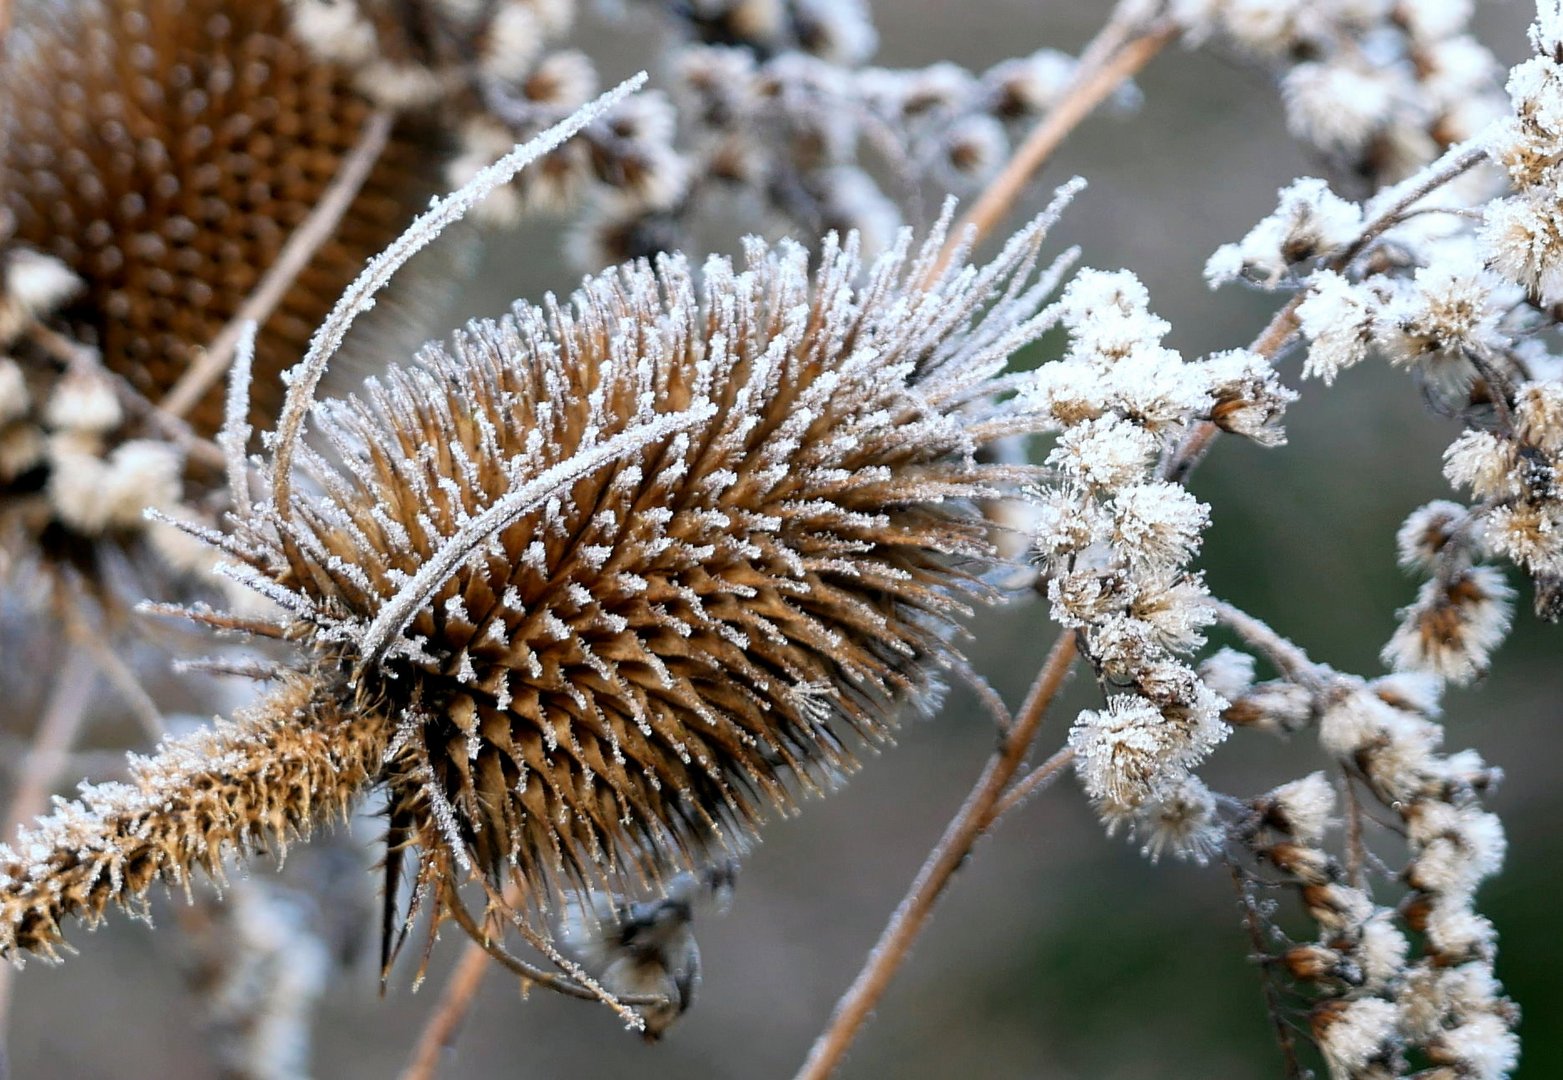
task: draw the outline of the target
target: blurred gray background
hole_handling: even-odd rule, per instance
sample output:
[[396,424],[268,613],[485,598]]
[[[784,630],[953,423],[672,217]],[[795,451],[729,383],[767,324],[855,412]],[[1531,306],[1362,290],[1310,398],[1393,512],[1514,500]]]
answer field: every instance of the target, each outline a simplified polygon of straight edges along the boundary
[[[842,1074],[854,1078],[1101,1078],[1265,1077],[1281,1075],[1230,884],[1222,869],[1147,863],[1130,845],[1105,839],[1073,783],[1065,781],[1007,820],[961,872]],[[513,981],[493,970],[443,1075],[468,1078],[630,1077],[687,1080],[790,1076],[994,743],[990,722],[959,689],[935,720],[909,723],[893,751],[871,759],[840,794],[772,825],[743,869],[732,912],[698,922],[706,975],[696,1007],[660,1046],[644,1046],[604,1009],[539,992],[523,1002]],[[1346,374],[1331,391],[1310,383],[1289,418],[1290,446],[1274,451],[1221,440],[1192,485],[1215,516],[1202,564],[1213,590],[1272,622],[1326,663],[1369,674],[1415,584],[1395,568],[1392,533],[1410,508],[1447,493],[1438,458],[1455,429],[1425,412],[1406,378],[1372,363]],[[1092,182],[1059,229],[1056,246],[1082,244],[1085,265],[1135,269],[1186,356],[1248,343],[1276,301],[1238,289],[1208,292],[1199,274],[1207,254],[1269,212],[1279,185],[1319,169],[1286,136],[1274,93],[1262,75],[1210,55],[1174,49],[1139,79],[1146,102],[1134,116],[1091,119],[1051,165],[1037,195],[1076,172]],[[1555,918],[1563,847],[1554,747],[1560,711],[1562,630],[1536,625],[1524,597],[1515,632],[1485,684],[1447,699],[1447,745],[1476,747],[1509,774],[1493,804],[1510,830],[1509,868],[1479,899],[1501,932],[1500,976],[1525,1010],[1523,1078],[1563,1076],[1563,943]],[[15,1078],[200,1078],[214,1075],[166,937],[116,916],[60,968],[32,964],[19,980],[11,1053]],[[1046,45],[1076,51],[1103,17],[1107,3],[901,0],[876,4],[883,64],[903,67],[949,58],[975,68]],[[317,1077],[395,1077],[463,944],[453,931],[437,948],[425,988],[413,994],[408,962],[381,1001],[369,956],[337,980],[320,1017],[315,1057]],[[500,313],[512,298],[569,289],[554,230],[527,227],[490,248],[477,282],[459,296],[457,316]],[[1051,636],[1041,604],[984,614],[973,657],[1011,702],[1018,701]],[[1239,733],[1204,771],[1214,788],[1245,796],[1316,767],[1311,737],[1289,744]],[[1478,14],[1479,33],[1507,63],[1524,54],[1529,4],[1489,3]],[[1055,748],[1089,688],[1081,681],[1043,733],[1038,754]]]

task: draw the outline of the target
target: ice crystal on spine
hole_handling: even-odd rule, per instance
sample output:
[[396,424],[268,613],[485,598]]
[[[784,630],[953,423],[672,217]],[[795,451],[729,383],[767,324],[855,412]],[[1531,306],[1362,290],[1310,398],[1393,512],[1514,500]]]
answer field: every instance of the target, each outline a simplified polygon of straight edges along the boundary
[[[981,268],[956,259],[929,278],[948,237],[942,223],[919,248],[905,231],[887,254],[863,266],[856,236],[826,238],[814,258],[800,245],[748,241],[743,263],[711,257],[698,273],[680,256],[622,266],[587,281],[567,301],[517,306],[505,320],[475,323],[349,400],[323,403],[313,414],[330,458],[296,439],[310,392],[343,327],[416,245],[506,176],[495,170],[434,211],[357,282],[293,378],[268,466],[272,499],[239,509],[222,544],[235,575],[290,611],[311,692],[328,701],[357,700],[366,721],[353,731],[386,749],[354,786],[387,789],[393,878],[403,850],[418,850],[418,893],[469,925],[456,890],[469,874],[514,879],[532,900],[593,883],[632,885],[739,844],[770,806],[789,804],[799,789],[827,789],[852,763],[854,741],[882,739],[902,702],[927,696],[934,662],[951,655],[950,628],[971,602],[993,598],[981,576],[1000,560],[977,500],[1015,495],[1036,470],[979,459],[982,447],[1050,425],[1004,371],[1009,357],[1056,321],[1042,306],[1063,264],[1037,275],[1038,246],[1072,188]],[[46,947],[71,909],[17,895],[14,919],[43,927],[11,947]],[[302,826],[308,805],[294,805],[272,827]],[[146,881],[105,894],[129,902]],[[95,813],[71,809],[90,834]],[[292,460],[304,476],[295,484],[282,472]]]

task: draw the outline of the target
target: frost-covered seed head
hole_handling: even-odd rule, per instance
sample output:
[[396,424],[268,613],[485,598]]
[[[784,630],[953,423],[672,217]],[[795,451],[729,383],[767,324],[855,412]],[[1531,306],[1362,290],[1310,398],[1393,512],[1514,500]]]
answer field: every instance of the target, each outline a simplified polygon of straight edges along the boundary
[[1009,354],[1044,331],[1039,291],[1010,287],[1032,270],[1043,227],[1038,222],[987,268],[952,267],[926,288],[917,284],[945,239],[936,232],[919,251],[905,234],[891,253],[863,267],[855,238],[824,240],[815,272],[803,247],[749,241],[743,266],[713,256],[697,273],[680,257],[619,267],[588,281],[569,300],[471,325],[446,347],[428,346],[415,369],[394,369],[358,399],[321,405],[319,423],[342,463],[300,451],[314,486],[294,485],[287,516],[270,507],[238,527],[244,578],[294,611],[315,654],[382,709],[393,749],[386,763],[392,842],[417,845],[425,885],[464,869],[514,874],[531,894],[653,877],[741,843],[768,807],[835,784],[852,763],[855,741],[883,739],[901,702],[928,698],[930,664],[948,651],[951,623],[984,588],[977,577],[999,561],[974,500],[1016,494],[1035,469],[978,460],[977,450],[1042,424],[1020,396],[994,397]]
[[1224,830],[1217,816],[1214,794],[1196,777],[1188,773],[1162,788],[1140,811],[1133,824],[1134,837],[1143,841],[1143,853],[1155,863],[1165,854],[1203,865],[1219,850],[1224,837]]
[[1446,500],[1435,500],[1410,513],[1396,535],[1396,543],[1400,564],[1407,569],[1432,569],[1449,542],[1467,520],[1467,509],[1459,504]]
[[1350,1001],[1328,1000],[1315,1007],[1310,1017],[1312,1033],[1324,1056],[1333,1080],[1354,1080],[1367,1074],[1362,1071],[1375,1062],[1387,1064],[1397,1049],[1400,1037],[1398,1032],[1399,1010],[1395,1003],[1379,998],[1368,997]]
[[1320,378],[1329,386],[1339,373],[1358,364],[1368,355],[1378,318],[1378,302],[1371,292],[1331,270],[1320,270],[1309,280],[1309,291],[1297,310],[1298,323],[1311,342],[1303,370],[1304,376]]
[[1273,680],[1253,685],[1246,693],[1232,700],[1222,715],[1223,720],[1234,727],[1251,728],[1282,736],[1294,733],[1312,722],[1316,715],[1316,705],[1313,693],[1299,684],[1285,680]]
[[[13,242],[44,254],[19,265],[17,251],[6,256],[8,289],[21,272],[42,284],[22,293],[37,310],[73,296],[63,313],[63,328],[99,351],[106,366],[156,403],[235,313],[358,144],[372,106],[342,69],[317,57],[293,30],[286,0],[104,0],[95,3],[21,6],[0,59],[0,80],[8,94],[0,134],[0,218],[14,216]],[[270,417],[282,395],[278,373],[301,353],[328,302],[399,228],[433,180],[424,133],[409,124],[397,128],[332,242],[324,245],[260,332],[253,400],[257,417]],[[209,436],[221,423],[221,393],[208,394],[190,415],[198,431]]]
[[1232,280],[1243,279],[1265,288],[1277,288],[1291,276],[1295,268],[1339,250],[1356,238],[1362,226],[1361,208],[1335,195],[1324,180],[1304,177],[1280,191],[1277,210],[1253,228],[1239,243],[1224,245],[1215,252],[1205,267],[1205,276],[1213,286]]
[[1505,583],[1501,570],[1490,566],[1474,566],[1427,580],[1419,590],[1417,601],[1400,611],[1401,622],[1382,652],[1384,661],[1398,671],[1426,672],[1461,686],[1485,674],[1491,653],[1506,638],[1511,622],[1513,590]]
[[1315,772],[1301,779],[1284,784],[1257,800],[1256,807],[1265,823],[1290,835],[1300,844],[1316,848],[1320,844],[1336,808],[1336,792],[1323,772]]

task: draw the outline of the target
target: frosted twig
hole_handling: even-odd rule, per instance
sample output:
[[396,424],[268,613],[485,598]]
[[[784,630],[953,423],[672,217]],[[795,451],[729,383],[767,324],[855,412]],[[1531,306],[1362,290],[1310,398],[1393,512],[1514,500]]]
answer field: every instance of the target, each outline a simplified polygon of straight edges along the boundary
[[1346,871],[1348,883],[1355,888],[1362,889],[1366,862],[1366,850],[1363,835],[1363,821],[1364,811],[1350,771],[1342,766],[1341,779],[1345,794],[1346,810]]
[[1030,798],[1051,786],[1075,762],[1076,752],[1072,747],[1065,746],[1012,785],[995,807],[993,816],[995,821],[999,820]]
[[150,401],[123,376],[104,367],[97,352],[80,344],[64,334],[40,323],[34,323],[25,331],[30,339],[66,367],[84,366],[108,379],[126,412],[145,422],[150,428],[182,449],[193,459],[204,465],[222,465],[222,454],[215,445],[195,434],[184,420],[168,413]]
[[249,323],[263,324],[272,314],[318,251],[334,234],[383,153],[396,119],[390,111],[380,108],[367,117],[358,141],[311,213],[294,230],[253,291],[201,355],[187,368],[159,404],[165,412],[178,417],[186,416],[220,378],[233,359]]
[[248,421],[249,405],[249,390],[258,324],[252,320],[241,324],[240,335],[234,347],[234,357],[230,373],[223,426],[217,437],[217,443],[224,453],[230,508],[242,518],[248,517],[251,509],[251,498],[246,450],[252,430]]
[[[1487,149],[1473,140],[1453,147],[1421,171],[1380,194],[1369,206],[1374,213],[1355,240],[1327,264],[1330,269],[1339,270],[1350,264],[1371,242],[1401,220],[1409,209],[1432,192],[1473,168],[1487,157]],[[1300,327],[1296,312],[1309,294],[1304,290],[1293,295],[1275,315],[1248,349],[1252,352],[1271,361],[1292,342]],[[1182,481],[1203,455],[1220,430],[1215,423],[1205,420],[1194,425],[1176,450],[1167,460],[1161,472],[1165,479]]]
[[1224,601],[1212,600],[1211,606],[1218,620],[1232,629],[1247,643],[1263,652],[1286,678],[1315,691],[1322,689],[1332,680],[1333,674],[1329,669],[1312,661],[1302,649],[1255,617]]
[[319,382],[354,320],[373,306],[374,297],[403,265],[494,190],[511,179],[529,163],[550,152],[645,83],[647,76],[643,71],[515,149],[474,176],[467,184],[433,203],[428,211],[416,219],[395,241],[369,262],[362,274],[350,284],[313,337],[306,356],[288,372],[286,397],[276,427],[271,497],[283,521],[291,517],[290,494],[292,454]]
[[[1286,1080],[1300,1080],[1304,1075],[1296,1054],[1295,1042],[1282,1005],[1279,993],[1267,968],[1261,968],[1261,983],[1268,1015],[1275,1030],[1277,1042],[1282,1053]],[[1227,866],[1243,912],[1243,920],[1256,958],[1262,961],[1269,956],[1263,932],[1263,918],[1252,895],[1251,888],[1238,864],[1227,859]]]
[[1056,639],[1008,733],[918,873],[872,950],[862,970],[837,1004],[827,1028],[816,1041],[795,1080],[823,1080],[834,1072],[857,1034],[885,992],[929,918],[939,897],[978,840],[997,819],[1009,782],[1021,766],[1044,717],[1064,683],[1075,657],[1074,635],[1065,632]]

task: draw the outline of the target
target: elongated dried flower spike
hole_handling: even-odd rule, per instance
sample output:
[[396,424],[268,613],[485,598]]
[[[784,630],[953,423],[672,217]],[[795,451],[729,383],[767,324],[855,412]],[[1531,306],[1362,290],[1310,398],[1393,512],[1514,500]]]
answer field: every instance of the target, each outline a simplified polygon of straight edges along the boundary
[[145,894],[155,881],[182,886],[197,867],[220,879],[224,857],[287,843],[320,822],[345,815],[381,767],[386,733],[384,720],[363,703],[329,696],[318,679],[293,677],[266,699],[231,722],[163,743],[155,757],[131,759],[131,781],[86,787],[79,802],[57,802],[55,812],[21,835],[15,848],[0,846],[0,952],[16,960],[25,951],[57,958],[64,922],[72,918],[96,925],[111,904],[142,914]]

